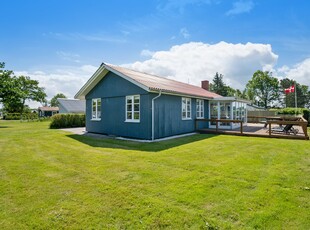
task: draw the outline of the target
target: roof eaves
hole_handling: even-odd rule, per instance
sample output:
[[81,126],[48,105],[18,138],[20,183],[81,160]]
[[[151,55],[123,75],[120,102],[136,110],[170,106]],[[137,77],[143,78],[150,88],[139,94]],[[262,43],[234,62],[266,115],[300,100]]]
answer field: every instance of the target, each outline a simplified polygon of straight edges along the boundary
[[74,97],[76,99],[85,99],[86,94],[89,93],[92,88],[108,73],[108,71],[104,72],[104,70],[106,70],[104,63],[102,63],[95,73],[92,76],[83,86]]
[[177,96],[192,97],[192,98],[205,99],[213,99],[213,97],[203,96],[201,95],[189,94],[173,91],[162,89],[152,88],[149,90],[151,90],[150,92],[154,93],[158,93],[160,90],[162,93],[163,94]]

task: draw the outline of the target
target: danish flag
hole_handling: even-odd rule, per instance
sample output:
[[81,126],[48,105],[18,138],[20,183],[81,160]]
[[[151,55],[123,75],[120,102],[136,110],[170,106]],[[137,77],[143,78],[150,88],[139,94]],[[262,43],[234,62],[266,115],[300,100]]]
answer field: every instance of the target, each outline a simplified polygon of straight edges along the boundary
[[291,87],[284,89],[285,94],[291,93],[295,92],[295,88],[296,87],[292,86]]

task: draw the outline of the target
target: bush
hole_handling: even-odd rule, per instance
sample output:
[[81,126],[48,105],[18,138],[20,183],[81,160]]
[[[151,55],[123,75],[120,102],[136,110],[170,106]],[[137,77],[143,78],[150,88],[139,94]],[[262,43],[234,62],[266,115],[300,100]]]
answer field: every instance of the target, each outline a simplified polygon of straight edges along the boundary
[[287,107],[289,108],[277,109],[276,111],[278,115],[295,115],[295,111],[296,113],[296,115],[303,115],[303,108],[299,108],[295,109],[296,108],[291,108]]
[[310,110],[305,108],[297,108],[297,112],[295,108],[282,108],[284,109],[279,109],[277,110],[277,114],[282,115],[287,115],[285,114],[291,115],[295,115],[295,110],[297,113],[297,115],[302,115],[308,122],[309,125],[310,123]]
[[38,119],[38,114],[36,113],[27,113],[22,115],[22,120],[34,120]]
[[21,118],[21,114],[19,113],[6,113],[3,117],[4,120],[20,120]]
[[4,120],[34,120],[38,119],[38,114],[36,113],[23,113],[22,115],[19,113],[6,113],[3,117]]
[[85,119],[85,114],[56,114],[51,117],[52,123],[51,121],[50,128],[63,128],[80,127],[84,127],[86,118]]

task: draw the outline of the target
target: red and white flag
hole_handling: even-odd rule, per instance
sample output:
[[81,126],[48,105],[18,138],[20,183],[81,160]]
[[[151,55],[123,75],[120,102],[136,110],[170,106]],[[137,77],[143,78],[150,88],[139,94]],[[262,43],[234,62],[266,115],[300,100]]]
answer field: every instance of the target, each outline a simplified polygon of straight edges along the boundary
[[286,94],[295,92],[295,87],[293,86],[290,87],[285,89],[284,90]]

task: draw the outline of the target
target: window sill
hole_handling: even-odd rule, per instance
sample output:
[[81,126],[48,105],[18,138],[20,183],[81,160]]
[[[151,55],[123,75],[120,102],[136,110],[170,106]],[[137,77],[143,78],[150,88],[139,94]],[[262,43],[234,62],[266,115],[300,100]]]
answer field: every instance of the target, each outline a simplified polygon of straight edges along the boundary
[[91,121],[101,121],[101,119],[91,119]]
[[182,120],[192,120],[192,118],[182,118]]
[[125,122],[132,123],[140,123],[140,120],[125,120]]

